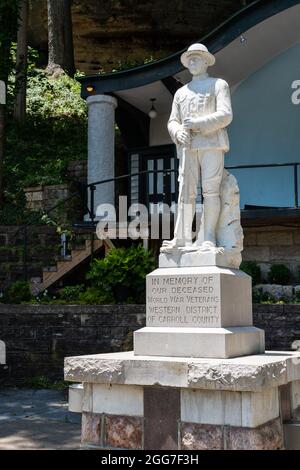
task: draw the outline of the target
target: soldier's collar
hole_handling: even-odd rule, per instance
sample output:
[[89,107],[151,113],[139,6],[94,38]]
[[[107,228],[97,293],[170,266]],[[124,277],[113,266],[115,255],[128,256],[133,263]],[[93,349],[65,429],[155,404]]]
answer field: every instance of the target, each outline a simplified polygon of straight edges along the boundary
[[209,76],[210,75],[206,72],[198,76],[194,76],[192,80],[193,81],[198,82],[196,81],[207,79]]

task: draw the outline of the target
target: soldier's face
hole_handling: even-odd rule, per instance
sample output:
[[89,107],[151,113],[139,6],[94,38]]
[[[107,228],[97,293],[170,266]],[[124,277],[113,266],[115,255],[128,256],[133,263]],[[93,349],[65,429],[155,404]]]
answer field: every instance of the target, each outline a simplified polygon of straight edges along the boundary
[[195,75],[199,75],[205,72],[206,72],[208,66],[204,58],[198,55],[191,55],[189,59],[188,60],[188,67],[191,74],[195,76]]

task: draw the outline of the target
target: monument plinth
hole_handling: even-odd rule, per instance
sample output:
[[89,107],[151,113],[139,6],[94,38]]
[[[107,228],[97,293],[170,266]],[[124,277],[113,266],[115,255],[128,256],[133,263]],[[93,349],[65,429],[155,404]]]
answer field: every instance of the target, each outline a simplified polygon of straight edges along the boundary
[[264,332],[254,327],[252,319],[252,303],[251,280],[250,276],[236,269],[222,268],[215,266],[197,267],[159,268],[147,276],[146,285],[146,327],[134,333],[134,355],[161,356],[227,358],[252,354],[264,353]]

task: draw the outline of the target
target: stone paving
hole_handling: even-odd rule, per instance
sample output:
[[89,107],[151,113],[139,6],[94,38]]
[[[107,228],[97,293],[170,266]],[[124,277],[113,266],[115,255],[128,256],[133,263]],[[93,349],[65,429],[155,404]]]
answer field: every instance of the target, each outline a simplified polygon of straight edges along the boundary
[[80,437],[81,433],[80,414],[70,413],[68,410],[66,392],[51,390],[38,390],[10,388],[6,389],[0,389],[0,450],[52,450],[57,449],[72,450],[80,448]]

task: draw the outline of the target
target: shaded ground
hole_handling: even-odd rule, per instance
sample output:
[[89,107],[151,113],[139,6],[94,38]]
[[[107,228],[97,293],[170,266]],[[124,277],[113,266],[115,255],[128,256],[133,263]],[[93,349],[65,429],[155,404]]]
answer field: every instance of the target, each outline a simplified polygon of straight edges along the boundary
[[67,450],[80,448],[80,415],[68,412],[67,400],[64,392],[49,390],[37,390],[9,388],[11,389],[0,389],[0,450],[16,450],[63,449]]

